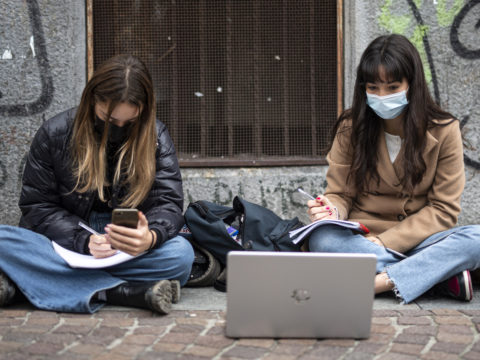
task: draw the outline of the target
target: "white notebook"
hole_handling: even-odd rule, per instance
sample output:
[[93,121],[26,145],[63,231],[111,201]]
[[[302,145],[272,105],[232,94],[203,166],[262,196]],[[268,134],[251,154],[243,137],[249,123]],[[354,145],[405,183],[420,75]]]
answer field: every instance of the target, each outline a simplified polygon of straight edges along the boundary
[[115,255],[105,258],[95,258],[94,256],[81,254],[67,249],[52,241],[52,244],[56,253],[60,256],[67,262],[70,267],[77,268],[103,268],[115,265],[132,259],[136,257],[128,254],[121,251],[117,251]]

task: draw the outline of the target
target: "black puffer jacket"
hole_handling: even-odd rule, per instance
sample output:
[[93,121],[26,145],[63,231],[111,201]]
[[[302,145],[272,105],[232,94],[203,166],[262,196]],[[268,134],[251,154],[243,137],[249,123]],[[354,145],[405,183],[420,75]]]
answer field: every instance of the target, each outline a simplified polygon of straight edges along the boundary
[[[73,126],[73,121],[76,109],[71,109],[52,118],[43,124],[34,137],[27,160],[23,176],[23,184],[19,204],[22,214],[20,226],[30,229],[45,236],[66,248],[80,253],[89,254],[88,241],[90,234],[78,225],[79,220],[87,223],[96,194],[71,192],[76,184],[72,172],[69,147]],[[148,196],[137,208],[146,215],[150,227],[158,230],[160,236],[157,242],[157,246],[176,235],[184,223],[182,214],[183,204],[183,193],[181,176],[173,143],[164,124],[157,120],[156,177]],[[120,189],[119,194],[126,190]]]

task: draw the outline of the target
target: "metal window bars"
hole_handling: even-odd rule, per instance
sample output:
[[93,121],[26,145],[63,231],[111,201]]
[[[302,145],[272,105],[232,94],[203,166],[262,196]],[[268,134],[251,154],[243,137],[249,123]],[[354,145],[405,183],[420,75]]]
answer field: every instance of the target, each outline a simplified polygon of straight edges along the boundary
[[182,166],[235,166],[324,164],[323,150],[327,144],[330,129],[338,114],[340,100],[337,62],[340,48],[337,41],[338,1],[296,0],[176,0],[139,1],[117,0],[88,0],[90,31],[89,35],[91,58],[94,67],[109,57],[119,53],[131,53],[142,58],[150,69],[156,89],[158,116],[167,125],[174,142]]

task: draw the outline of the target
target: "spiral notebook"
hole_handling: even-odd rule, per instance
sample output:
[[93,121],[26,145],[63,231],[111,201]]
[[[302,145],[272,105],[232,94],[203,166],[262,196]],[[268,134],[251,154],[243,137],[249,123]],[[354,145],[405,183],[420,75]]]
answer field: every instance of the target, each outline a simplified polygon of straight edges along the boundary
[[342,220],[338,220],[328,219],[326,220],[319,220],[311,223],[302,227],[289,232],[290,238],[293,238],[292,242],[295,244],[299,243],[303,238],[311,233],[315,229],[321,226],[328,225],[335,225],[340,226],[354,230],[365,234],[369,233],[369,229],[361,223],[357,222]]

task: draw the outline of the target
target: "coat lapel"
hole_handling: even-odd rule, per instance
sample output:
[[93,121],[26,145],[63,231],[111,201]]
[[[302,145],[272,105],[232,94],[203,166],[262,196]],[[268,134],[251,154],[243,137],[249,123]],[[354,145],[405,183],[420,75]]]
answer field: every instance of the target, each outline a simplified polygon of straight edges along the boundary
[[[390,159],[388,151],[386,144],[385,134],[383,130],[380,133],[379,144],[378,161],[377,168],[380,178],[391,187],[396,190],[401,190],[400,181],[395,168]],[[402,148],[395,162],[396,163],[402,152]]]
[[[397,181],[396,185],[404,175],[404,144],[403,144],[397,157],[392,165]],[[431,163],[432,160],[429,160],[431,150],[438,144],[438,140],[427,130],[425,141],[426,143],[425,148],[423,153],[423,157],[426,164]],[[386,145],[384,133],[382,132],[384,140],[385,148],[386,149]],[[388,150],[386,150],[386,155],[388,160],[389,160]]]

